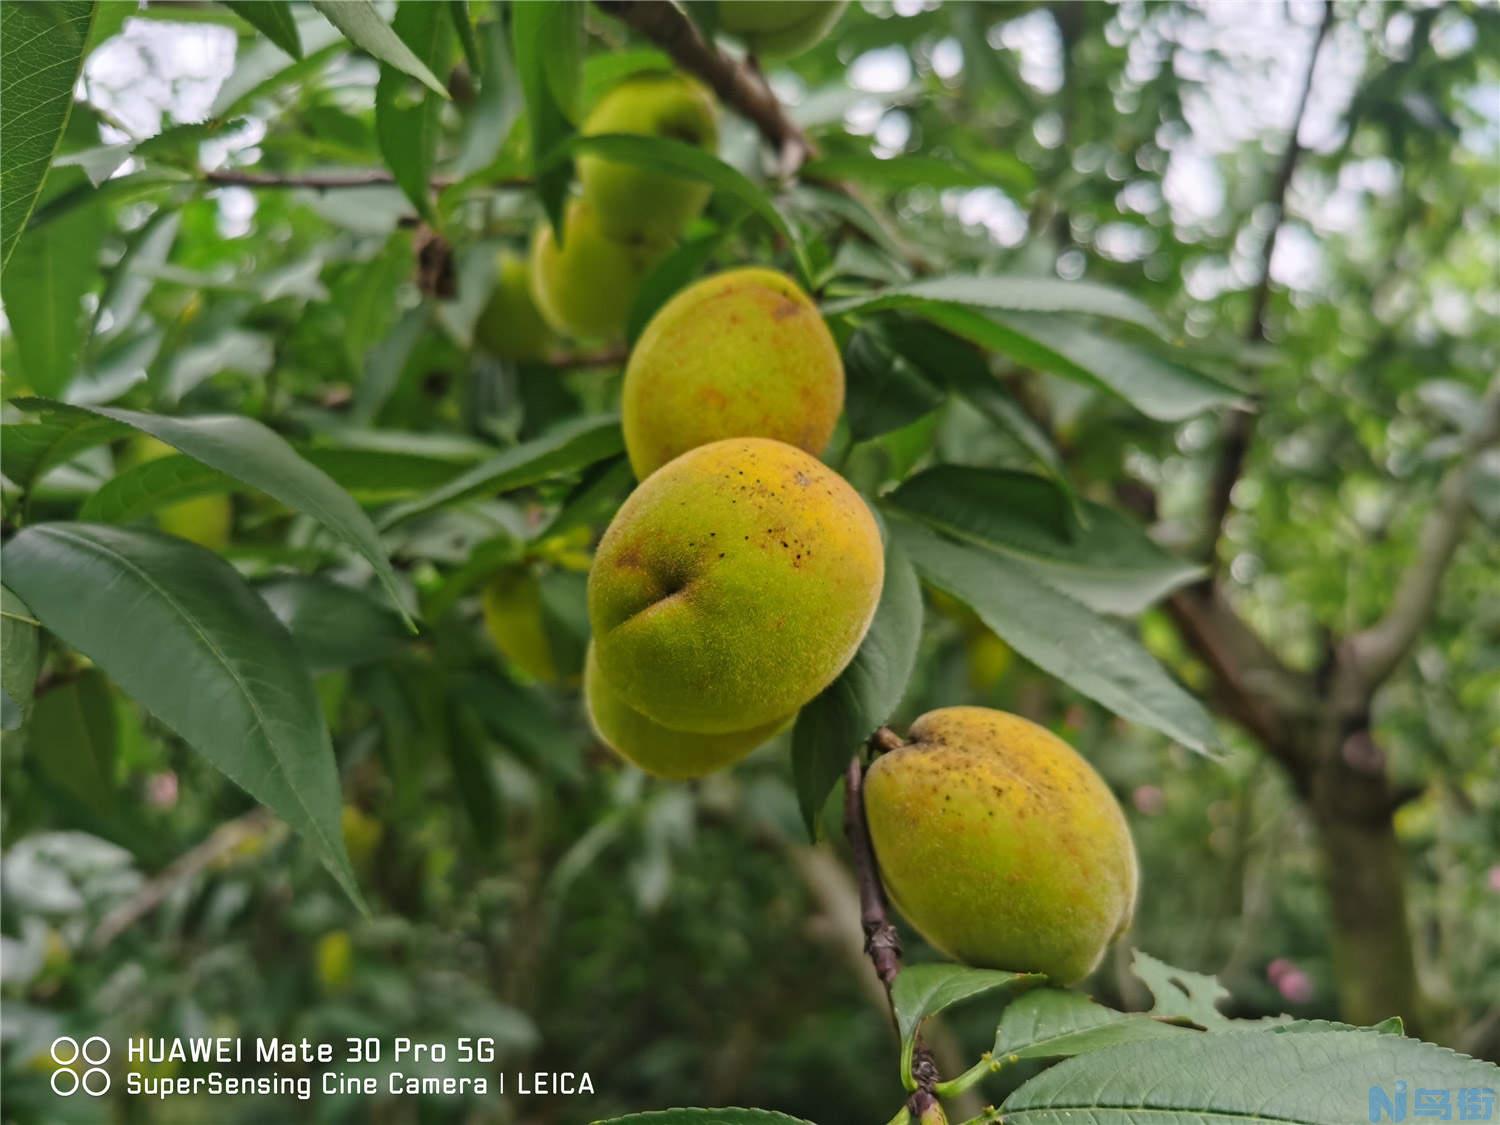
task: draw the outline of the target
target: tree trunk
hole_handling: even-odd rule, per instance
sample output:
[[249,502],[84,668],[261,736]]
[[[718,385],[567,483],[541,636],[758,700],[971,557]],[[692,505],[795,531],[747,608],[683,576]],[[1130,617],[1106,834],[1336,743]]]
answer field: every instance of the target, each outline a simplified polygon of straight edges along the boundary
[[1319,755],[1308,797],[1319,836],[1324,881],[1330,901],[1333,963],[1342,1019],[1363,1026],[1397,1014],[1405,1021],[1407,1032],[1413,1035],[1420,1022],[1420,999],[1415,968],[1414,947],[1405,904],[1403,857],[1393,826],[1393,803],[1382,756],[1365,730],[1356,731]]

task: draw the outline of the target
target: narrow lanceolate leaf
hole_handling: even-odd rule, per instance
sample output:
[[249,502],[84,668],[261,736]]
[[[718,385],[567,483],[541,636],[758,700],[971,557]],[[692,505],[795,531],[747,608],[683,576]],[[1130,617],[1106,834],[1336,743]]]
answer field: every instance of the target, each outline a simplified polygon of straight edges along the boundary
[[1201,574],[1202,568],[1176,557],[1156,545],[1136,523],[1114,509],[1098,504],[1077,502],[1082,526],[1074,526],[1069,498],[1052,480],[1005,470],[946,465],[932,468],[904,482],[886,501],[952,536],[1014,556],[1050,585],[1099,612],[1132,616]]
[[302,458],[284,439],[255,420],[237,416],[208,416],[182,418],[104,407],[79,407],[33,399],[16,401],[21,408],[45,412],[44,422],[58,416],[64,421],[69,414],[102,419],[118,424],[120,433],[129,428],[151,435],[209,467],[269,495],[286,506],[310,516],[367,559],[408,620],[401,592],[373,525],[355,501],[328,476]]
[[1085,314],[1134,324],[1161,333],[1162,322],[1148,306],[1120,290],[1089,282],[1071,282],[1049,277],[955,275],[925,279],[830,303],[824,311],[830,315],[898,308],[920,308],[934,303],[990,311]]
[[[96,282],[99,251],[106,228],[106,212],[96,204],[76,207],[57,221],[27,230],[14,247],[0,279],[0,291],[19,360],[15,373],[21,383],[40,394],[60,394],[77,373],[90,321],[83,308],[83,299]],[[54,169],[43,195],[49,202],[75,186],[90,190],[86,176],[79,168]],[[1,12],[29,5],[5,5]],[[7,99],[11,78],[7,73],[5,78]]]
[[1122,717],[1155,728],[1189,748],[1206,753],[1218,742],[1212,719],[1197,700],[1176,683],[1146,650],[1114,625],[1079,602],[1039,580],[1023,563],[989,550],[955,543],[908,519],[892,520],[892,527],[923,579],[971,607],[986,625],[1031,662]]
[[61,684],[38,701],[28,729],[28,751],[45,778],[98,815],[107,816],[115,806],[116,794],[114,775],[118,736],[115,710],[107,681],[97,670],[88,670],[71,682]]
[[446,99],[450,96],[443,84],[423,61],[417,57],[390,26],[386,24],[370,0],[312,0],[313,6],[350,41],[382,63],[392,66],[417,79],[440,97]]
[[[1334,1030],[1287,1034],[1256,1030],[1204,1035],[1190,1033],[1156,1041],[1131,1043],[1082,1055],[1051,1068],[1014,1091],[1001,1105],[1001,1120],[1019,1125],[1070,1125],[1083,1120],[1095,1125],[1242,1125],[1259,1122],[1299,1125],[1336,1125],[1375,1120],[1401,1120],[1416,1112],[1418,1089],[1446,1102],[1452,1120],[1460,1119],[1463,1098],[1484,1097],[1481,1091],[1500,1088],[1500,1068],[1421,1041],[1369,1030]],[[1482,1113],[1483,1100],[1472,1104],[1470,1113]]]
[[36,619],[24,602],[7,587],[0,586],[0,729],[15,730],[21,725],[31,707],[39,660],[39,639]]
[[1159,1021],[1141,1013],[1124,1013],[1107,1007],[1080,993],[1056,989],[1037,989],[1023,995],[1007,1006],[997,1028],[993,1052],[996,1061],[1011,1062],[1027,1059],[1069,1057],[1125,1043],[1176,1035],[1195,1034],[1192,1030]]
[[530,156],[539,199],[556,233],[563,236],[563,207],[572,178],[572,161],[566,153],[550,158],[574,132],[574,118],[581,74],[583,4],[516,4],[512,9],[511,35],[514,58],[522,92],[531,144]]
[[1000,990],[1025,989],[1043,981],[1040,975],[968,967],[955,964],[923,964],[902,968],[890,992],[902,1045],[902,1072],[908,1088],[912,1088],[910,1068],[913,1048],[922,1023],[929,1017],[952,1005],[979,995]]
[[96,663],[115,683],[230,778],[305,836],[350,896],[359,898],[340,830],[340,791],[330,740],[312,680],[290,634],[232,566],[207,550],[161,534],[86,523],[53,523],[28,526],[3,547],[5,577],[49,631]]
[[8,3],[0,6],[0,72],[3,76],[3,92],[0,96],[0,266],[6,266],[34,208],[68,119],[96,9],[94,0],[54,0],[48,3]]
[[288,0],[221,0],[224,4],[293,58],[302,59],[302,46],[296,23]]
[[707,183],[716,191],[742,202],[763,220],[791,246],[807,283],[808,265],[802,240],[796,229],[773,202],[765,190],[729,164],[693,145],[665,138],[631,134],[598,134],[586,136],[576,134],[550,153],[543,165],[550,170],[577,153],[591,153],[615,162],[633,165]]
[[813,1125],[810,1121],[773,1111],[754,1109],[728,1108],[709,1109],[694,1108],[679,1108],[640,1113],[596,1121],[592,1125]]
[[255,588],[292,635],[309,666],[314,672],[352,667],[387,659],[410,639],[399,618],[380,603],[358,590],[323,577],[304,575],[289,575],[258,584]]
[[[403,70],[383,62],[376,90],[376,132],[382,156],[404,192],[424,217],[432,218],[429,177],[440,130],[442,99],[413,85],[413,81]],[[427,67],[440,73],[448,70],[453,42],[451,19],[445,6],[425,0],[404,0],[398,7],[393,27],[396,34]]]
[[838,678],[800,712],[793,734],[791,757],[799,804],[810,835],[815,837],[818,817],[831,791],[862,744],[891,716],[902,697],[914,665],[920,639],[923,613],[920,587],[910,562],[892,539],[886,543],[884,585],[874,619],[853,659]]
[[424,497],[387,509],[379,523],[383,530],[414,516],[482,495],[491,495],[523,487],[551,477],[573,473],[616,454],[624,447],[617,416],[601,416],[581,419],[565,424],[531,441],[520,444],[462,474]]
[[89,497],[79,512],[79,518],[89,522],[127,523],[140,519],[166,506],[207,494],[234,491],[238,486],[237,482],[205,464],[185,455],[168,455],[132,466],[108,481]]

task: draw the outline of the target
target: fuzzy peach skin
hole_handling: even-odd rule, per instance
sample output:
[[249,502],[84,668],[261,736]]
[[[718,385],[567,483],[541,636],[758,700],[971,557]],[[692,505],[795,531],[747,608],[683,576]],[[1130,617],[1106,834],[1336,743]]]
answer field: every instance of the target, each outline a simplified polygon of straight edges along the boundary
[[630,354],[622,394],[622,418],[631,464],[640,479],[690,448],[728,437],[753,436],[782,440],[816,456],[827,445],[844,405],[845,375],[838,347],[815,305],[790,277],[767,268],[742,268],[708,277],[680,291],[653,317]]
[[772,722],[799,709],[832,681],[853,656],[872,619],[884,580],[881,535],[864,501],[843,479],[814,458],[787,444],[759,438],[736,438],[697,447],[650,475],[621,507],[599,544],[587,586],[589,613],[600,670],[627,703],[660,724],[683,731],[724,734]]
[[791,715],[741,731],[712,734],[685,732],[663,726],[631,707],[615,692],[599,669],[592,644],[587,655],[584,678],[585,697],[590,720],[599,738],[626,761],[655,776],[670,779],[698,778],[735,763],[775,735],[791,721]]
[[1108,945],[1130,926],[1137,892],[1137,858],[1125,818],[1109,788],[1084,758],[1048,730],[1015,715],[979,707],[951,707],[928,712],[911,725],[908,744],[875,760],[866,773],[864,799],[870,834],[884,885],[900,911],[929,942],[950,957],[978,967],[1045,973],[1060,985],[1075,982],[1095,969]]
[[718,7],[720,27],[741,39],[753,54],[766,58],[786,58],[807,50],[827,35],[847,5],[847,0],[720,0]]

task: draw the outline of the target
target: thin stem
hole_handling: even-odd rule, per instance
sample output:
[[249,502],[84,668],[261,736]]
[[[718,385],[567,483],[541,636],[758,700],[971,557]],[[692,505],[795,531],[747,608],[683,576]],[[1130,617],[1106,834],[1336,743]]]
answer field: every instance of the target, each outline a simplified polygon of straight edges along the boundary
[[901,949],[899,936],[888,915],[886,901],[868,831],[863,802],[864,768],[858,755],[852,757],[846,771],[844,825],[854,858],[866,952],[888,996],[901,967]]

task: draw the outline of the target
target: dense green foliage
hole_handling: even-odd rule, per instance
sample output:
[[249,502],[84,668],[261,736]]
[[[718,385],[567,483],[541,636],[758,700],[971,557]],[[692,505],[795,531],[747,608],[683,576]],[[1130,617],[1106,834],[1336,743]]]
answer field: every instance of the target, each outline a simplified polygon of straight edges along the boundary
[[[583,1121],[683,1105],[753,1105],[828,1124],[887,1120],[907,1094],[920,1031],[953,1112],[1003,1100],[1007,1121],[1132,1120],[1130,1106],[1313,1122],[1362,1119],[1372,1081],[1499,1086],[1492,1069],[1368,1023],[1399,1015],[1425,1039],[1484,1060],[1500,1058],[1500,416],[1496,190],[1500,190],[1500,16],[1487,6],[857,3],[816,47],[764,63],[782,114],[814,147],[772,146],[739,105],[719,104],[717,153],[667,138],[577,133],[607,90],[671,62],[615,5],[468,3],[6,3],[0,133],[5,305],[3,471],[3,1078],[6,1121]],[[784,270],[815,300],[843,352],[845,413],[823,458],[869,500],[885,535],[885,590],[855,659],[780,735],[734,768],[688,784],[647,778],[598,745],[580,703],[591,551],[634,484],[617,413],[628,345],[672,294],[710,272],[752,265]],[[1142,870],[1134,931],[1074,993],[946,964],[910,930],[894,998],[899,1045],[867,961],[837,805],[844,768],[876,727],[963,702],[1016,711],[1065,737],[1104,777],[1127,811]],[[56,1099],[46,1049],[56,1035],[495,1038],[505,1072],[589,1072],[593,1095],[217,1102]],[[629,299],[623,340],[533,336],[512,355],[481,323],[498,275],[567,211],[579,166],[695,180],[712,193]],[[187,534],[179,517],[209,498],[233,506],[228,545]],[[1407,616],[1413,625],[1379,676],[1359,662]],[[741,66],[712,3],[687,14]],[[525,591],[515,617],[485,604],[485,591]],[[684,1114],[660,1122],[784,1121]],[[1229,1072],[1215,1089],[1170,1079]]]

